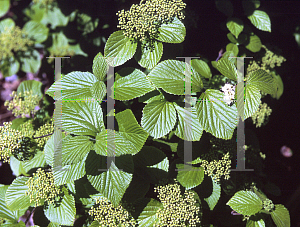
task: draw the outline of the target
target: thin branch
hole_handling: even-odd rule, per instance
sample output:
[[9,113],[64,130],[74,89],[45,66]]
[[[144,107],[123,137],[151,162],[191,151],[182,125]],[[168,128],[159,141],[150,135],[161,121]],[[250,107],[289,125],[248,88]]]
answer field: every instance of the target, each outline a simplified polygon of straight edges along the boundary
[[35,210],[35,206],[32,211],[31,211],[29,216],[27,218],[25,222],[25,225],[27,225],[27,223],[29,220],[31,216]]
[[51,133],[49,134],[37,137],[33,137],[33,139],[36,139],[46,137],[52,135],[54,133]]

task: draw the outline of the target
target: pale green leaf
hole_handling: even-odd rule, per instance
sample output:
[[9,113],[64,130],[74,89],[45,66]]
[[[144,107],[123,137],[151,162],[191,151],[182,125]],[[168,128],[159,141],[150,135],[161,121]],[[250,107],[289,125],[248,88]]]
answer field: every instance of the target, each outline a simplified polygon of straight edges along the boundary
[[249,76],[246,82],[247,85],[249,85],[257,87],[259,90],[268,94],[275,94],[277,89],[276,88],[276,84],[272,75],[264,70],[260,69],[259,70],[252,72]]
[[154,50],[147,49],[146,47],[142,48],[144,47],[139,46],[137,50],[137,52],[134,56],[137,61],[138,61],[139,65],[143,67],[143,68],[152,69],[160,60],[162,56],[163,52],[163,44],[160,42],[156,41],[155,40],[153,44]]
[[1,0],[0,15],[0,17],[4,16],[8,11],[10,6],[10,0]]
[[90,101],[91,102],[67,102],[63,103],[62,108],[62,121],[63,129],[68,132],[77,135],[86,135],[95,136],[104,129],[103,115],[101,107],[99,103]]
[[183,108],[181,107],[174,102],[173,103],[175,107],[179,118],[178,125],[175,131],[175,134],[180,138],[187,141],[199,141],[202,135],[203,131],[203,129],[197,116],[196,109],[195,107],[187,108],[189,109]]
[[106,86],[104,82],[102,81],[98,81],[93,84],[93,85],[90,89],[93,99],[97,100],[98,101],[102,101],[106,95]]
[[223,93],[217,90],[207,89],[200,97],[197,102],[196,107],[198,118],[200,119],[200,123],[205,130],[213,135],[218,138],[226,139],[230,139],[232,137],[234,130],[237,125],[237,110],[235,105],[231,106],[231,107],[226,104],[223,99]]
[[[261,98],[261,95],[258,89],[254,86],[248,85],[245,90],[245,98],[244,115],[244,119],[246,119],[250,117],[256,112],[259,107]],[[239,109],[239,105],[237,108]]]
[[235,37],[237,39],[239,35],[243,30],[244,27],[243,22],[243,21],[237,18],[229,18],[227,21],[226,25],[229,30]]
[[134,56],[135,53],[137,48],[137,43],[133,42],[131,38],[125,37],[122,30],[120,30],[111,34],[106,43],[104,51],[104,55],[106,58],[109,65],[114,67],[119,66],[123,64]]
[[262,46],[262,45],[261,41],[259,37],[255,35],[251,35],[250,38],[249,42],[246,46],[247,49],[253,52],[259,52]]
[[26,209],[30,206],[34,204],[34,202],[30,202],[30,200],[29,196],[26,196],[25,193],[29,189],[26,183],[29,179],[28,177],[21,177],[23,176],[16,178],[8,188],[6,192],[5,198],[6,204],[8,207],[10,209],[14,211],[17,210]]
[[171,43],[180,43],[184,41],[186,34],[186,30],[184,25],[176,16],[173,21],[170,23],[165,23],[160,26],[158,30],[159,32],[158,37],[157,39],[162,42]]
[[114,89],[114,96],[116,100],[130,100],[141,96],[154,90],[155,90],[155,88],[150,82],[146,76],[143,72],[137,69],[127,68],[126,68],[117,73],[122,76],[125,72],[128,72],[129,74],[126,73],[126,76],[119,79],[115,81],[113,89]]
[[36,73],[41,66],[41,58],[39,52],[36,50],[31,51],[23,52],[22,58],[21,56],[20,58],[21,66],[21,70],[27,73]]
[[25,172],[30,172],[28,171],[34,168],[40,167],[44,167],[46,163],[45,158],[44,152],[39,150],[32,159],[28,161],[24,161],[22,164]]
[[159,169],[166,171],[167,173],[169,170],[169,161],[167,157],[160,162],[156,164],[151,166],[148,166],[146,167]]
[[92,65],[93,73],[98,80],[103,81],[106,76],[106,75],[108,71],[108,67],[109,67],[107,63],[105,58],[104,57],[100,51],[95,57],[93,61],[93,67]]
[[277,227],[290,227],[290,217],[288,209],[281,204],[276,204],[275,206],[275,210],[271,212],[271,216],[273,220]]
[[74,51],[74,54],[77,55],[81,55],[85,57],[88,57],[88,54],[84,52],[83,51],[81,48],[79,43],[75,45],[69,45],[68,49]]
[[231,208],[232,209],[237,212],[244,215],[253,215],[257,213],[263,208],[262,206],[262,202],[259,198],[254,192],[250,191],[237,191],[234,196],[228,201],[226,205],[229,205]]
[[189,167],[184,165],[185,164],[176,164],[176,168],[178,169],[177,179],[180,184],[188,190],[193,188],[201,184],[204,178],[204,171],[203,167],[191,167],[188,171]]
[[37,95],[40,99],[43,97],[43,94],[41,90],[42,84],[40,81],[32,80],[27,80],[22,82],[21,82],[19,86],[18,87],[17,91],[18,95],[20,92],[23,96],[25,93],[25,91],[32,91],[33,93],[33,95]]
[[160,138],[164,136],[170,132],[174,127],[176,122],[176,110],[173,104],[173,103],[162,100],[160,101],[154,101],[146,105],[143,110],[143,115],[141,120],[141,124],[144,130],[149,133],[152,137],[156,138]]
[[226,77],[232,80],[237,81],[237,70],[235,66],[230,59],[223,56],[220,60],[218,60],[217,64],[217,68],[219,71],[221,73]]
[[39,22],[33,21],[29,21],[24,25],[25,26],[21,29],[26,32],[30,38],[32,38],[35,42],[36,43],[41,43],[45,41],[48,37],[49,29],[43,24]]
[[196,72],[197,72],[202,76],[205,78],[211,78],[212,76],[211,70],[210,69],[208,65],[205,61],[197,59],[192,59],[191,62],[192,67],[194,68]]
[[216,205],[218,202],[221,195],[221,188],[220,184],[216,182],[212,179],[213,189],[212,194],[208,197],[203,199],[207,202],[207,203],[211,211],[212,210],[213,210]]
[[58,26],[65,26],[68,24],[68,20],[69,20],[67,16],[66,16],[61,12],[60,8],[55,5],[50,9],[46,10],[46,11],[42,20],[41,21],[42,23],[46,25],[49,24],[51,25],[51,29],[55,29]]
[[267,13],[263,11],[259,10],[254,10],[253,14],[249,16],[248,17],[252,24],[257,28],[263,31],[267,31],[271,32],[271,22],[269,17]]
[[159,209],[163,209],[163,207],[162,203],[156,200],[151,198],[150,202],[147,205],[140,214],[137,220],[140,227],[146,227],[153,226],[156,224],[158,224],[159,220],[156,214],[157,213]]
[[254,220],[251,216],[250,219],[247,221],[246,226],[247,227],[265,227],[265,223],[263,219]]
[[237,55],[238,57],[239,50],[238,46],[236,44],[230,43],[226,46],[226,51],[232,51],[236,57]]
[[75,205],[75,201],[73,196],[68,194],[65,194],[60,205],[58,207],[54,207],[54,205],[50,204],[48,208],[44,210],[45,215],[53,224],[66,225],[70,225],[72,226],[75,219],[76,212]]
[[0,21],[0,33],[4,32],[7,28],[8,29],[15,27],[15,23],[14,20],[11,19],[11,18],[7,18]]

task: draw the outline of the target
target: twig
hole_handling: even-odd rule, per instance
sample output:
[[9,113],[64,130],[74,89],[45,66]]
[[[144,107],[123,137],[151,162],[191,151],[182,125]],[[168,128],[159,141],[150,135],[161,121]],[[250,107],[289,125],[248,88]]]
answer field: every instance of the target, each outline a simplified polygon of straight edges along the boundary
[[54,133],[51,133],[49,134],[37,137],[33,137],[33,139],[36,139],[46,137],[52,135]]
[[25,222],[25,225],[27,225],[27,223],[29,220],[31,216],[35,210],[35,206],[32,211],[31,211],[29,216],[27,218]]

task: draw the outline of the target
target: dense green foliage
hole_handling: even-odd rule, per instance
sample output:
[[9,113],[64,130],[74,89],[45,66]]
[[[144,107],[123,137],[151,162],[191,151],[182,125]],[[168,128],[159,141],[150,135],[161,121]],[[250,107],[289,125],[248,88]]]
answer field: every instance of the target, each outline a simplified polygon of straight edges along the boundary
[[[186,37],[186,30],[183,19],[185,4],[180,0],[142,0],[140,4],[133,5],[129,11],[119,11],[119,30],[112,33],[105,44],[104,51],[98,53],[94,58],[90,72],[73,71],[65,75],[44,92],[39,81],[26,81],[21,83],[13,100],[5,104],[22,116],[0,127],[0,153],[3,160],[9,162],[16,178],[11,185],[0,185],[0,226],[25,226],[24,222],[18,220],[26,210],[40,209],[43,215],[34,217],[40,227],[75,226],[210,226],[218,226],[210,215],[218,205],[226,212],[230,209],[238,215],[231,226],[290,226],[289,212],[282,204],[275,204],[260,190],[262,183],[246,177],[247,173],[243,173],[243,182],[233,182],[231,169],[235,166],[237,146],[236,141],[238,116],[247,121],[252,118],[254,124],[263,125],[265,117],[271,112],[260,100],[267,94],[278,100],[283,92],[283,83],[274,68],[283,62],[285,58],[276,55],[265,47],[258,36],[247,30],[242,18],[232,18],[233,8],[230,1],[216,1],[216,7],[228,17],[227,26],[229,43],[223,56],[217,61],[191,60],[190,64],[179,60],[169,59],[161,61],[164,43],[182,43]],[[26,72],[35,72],[40,66],[40,60],[24,57],[37,52],[38,45],[51,37],[53,43],[45,42],[44,46],[49,52],[49,56],[85,55],[78,44],[72,44],[61,30],[54,32],[57,26],[66,27],[70,21],[80,21],[77,28],[87,37],[98,24],[98,20],[93,20],[89,15],[76,12],[67,17],[63,15],[56,1],[34,1],[24,12],[29,20],[22,29],[14,29],[24,44],[20,50],[13,45],[1,59],[0,70],[6,76],[14,75],[20,69]],[[245,54],[263,51],[261,64],[254,61],[249,63],[245,76],[244,103],[237,103],[237,83],[239,75],[235,56],[246,56]],[[259,10],[259,1],[245,1],[243,5],[245,13],[252,25],[261,31],[271,32],[271,21],[266,12]],[[54,93],[60,90],[62,103],[61,117],[62,131],[54,124],[59,121],[48,111],[51,104],[46,102],[44,93],[59,102]],[[252,153],[246,159],[246,163],[256,170],[261,171],[263,155],[257,147],[247,144],[246,150]],[[188,75],[190,71],[192,98],[189,109],[185,107],[185,85]],[[0,40],[7,38],[7,28],[16,26],[12,20],[4,19],[0,22]],[[114,89],[115,111],[108,113],[105,100],[109,89]],[[192,162],[184,162],[184,141],[191,141],[193,150]],[[114,88],[108,87],[108,67],[115,67]],[[115,130],[107,127],[107,116],[115,116]],[[136,63],[136,67],[123,67],[129,59]],[[220,72],[213,76],[212,66]],[[3,6],[0,15],[6,14]],[[35,111],[37,105],[42,109]]]

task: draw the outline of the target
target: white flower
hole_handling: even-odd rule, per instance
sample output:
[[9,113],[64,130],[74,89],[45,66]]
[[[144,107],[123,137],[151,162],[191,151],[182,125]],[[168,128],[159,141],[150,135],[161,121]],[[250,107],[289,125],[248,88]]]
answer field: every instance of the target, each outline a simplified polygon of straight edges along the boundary
[[227,83],[221,88],[221,89],[224,94],[223,100],[229,105],[230,104],[233,102],[235,94],[235,86],[231,84]]

